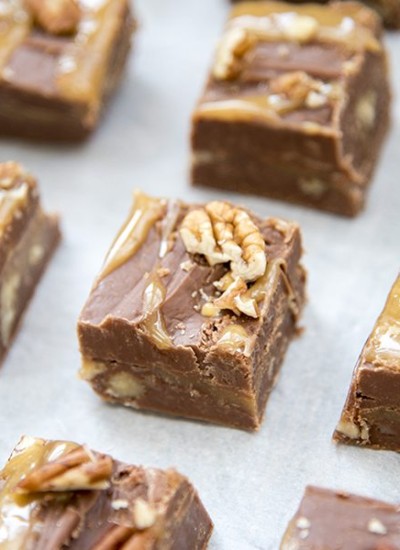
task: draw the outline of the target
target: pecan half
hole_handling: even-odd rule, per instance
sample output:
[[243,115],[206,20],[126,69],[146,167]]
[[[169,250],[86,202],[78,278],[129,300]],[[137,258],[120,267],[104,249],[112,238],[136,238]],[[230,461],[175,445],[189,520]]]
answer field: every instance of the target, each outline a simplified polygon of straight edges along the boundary
[[207,316],[212,316],[221,309],[230,309],[238,314],[241,312],[256,317],[256,304],[249,308],[247,303],[246,308],[238,298],[248,290],[247,283],[255,281],[264,275],[267,263],[264,239],[259,229],[246,211],[221,201],[216,201],[206,204],[204,208],[191,211],[185,216],[180,229],[180,234],[188,252],[195,254],[203,254],[211,266],[220,263],[230,263],[230,271],[219,281],[214,284],[223,294],[214,301],[212,308],[209,304],[203,305],[202,313]]
[[110,480],[112,472],[112,458],[106,455],[94,455],[90,450],[83,446],[79,446],[66,454],[37,468],[27,475],[17,486],[16,490],[18,493],[55,492],[85,490],[96,490],[105,489],[110,486]]

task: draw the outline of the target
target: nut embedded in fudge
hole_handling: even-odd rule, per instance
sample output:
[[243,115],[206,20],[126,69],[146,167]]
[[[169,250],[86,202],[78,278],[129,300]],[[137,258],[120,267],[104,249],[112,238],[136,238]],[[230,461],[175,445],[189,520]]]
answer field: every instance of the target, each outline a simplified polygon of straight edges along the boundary
[[226,202],[211,202],[202,206],[185,204],[180,201],[156,199],[137,192],[132,210],[109,252],[102,271],[96,281],[79,319],[78,330],[82,360],[81,374],[105,400],[134,407],[252,430],[260,426],[267,399],[277,377],[286,349],[296,330],[296,323],[304,301],[305,272],[299,262],[302,251],[300,231],[296,224],[273,218],[261,219],[245,209]]
[[195,490],[186,478],[174,470],[161,470],[124,464],[106,455],[92,451],[85,446],[65,441],[49,441],[25,436],[20,441],[0,475],[0,547],[21,550],[31,548],[46,550],[154,550],[162,548],[166,550],[205,549],[212,531],[212,523]]
[[395,550],[400,548],[400,506],[390,504],[376,500],[342,492],[338,492],[322,488],[309,486],[307,487],[299,508],[289,525],[280,546],[280,550],[364,550],[368,549],[385,550]]
[[4,358],[22,316],[45,268],[60,238],[59,224],[57,216],[45,214],[42,209],[36,180],[18,164],[14,162],[0,163],[0,328],[0,361]]
[[85,138],[97,125],[106,103],[119,84],[130,48],[131,35],[134,26],[128,0],[87,1],[83,0],[9,0],[1,4],[0,19],[1,33],[0,56],[0,135],[47,140],[77,141]]
[[[385,24],[388,28],[396,29],[400,29],[400,2],[397,0],[367,0],[369,1],[364,1],[368,6],[376,10],[383,20]],[[293,0],[294,3],[306,3],[307,0]],[[327,3],[328,0],[315,0],[316,2],[321,3]],[[239,2],[243,0],[230,0],[234,3]]]
[[381,26],[377,14],[358,3],[308,4],[295,5],[278,2],[244,2],[234,7],[217,50],[209,80],[193,115],[192,128],[192,180],[194,184],[271,197],[350,216],[356,215],[364,205],[367,191],[388,126],[390,97],[386,54],[381,39]]
[[334,440],[339,443],[345,443],[373,448],[400,451],[400,275],[391,289],[385,306],[377,322],[362,351],[354,371],[347,399],[339,422],[334,435]]

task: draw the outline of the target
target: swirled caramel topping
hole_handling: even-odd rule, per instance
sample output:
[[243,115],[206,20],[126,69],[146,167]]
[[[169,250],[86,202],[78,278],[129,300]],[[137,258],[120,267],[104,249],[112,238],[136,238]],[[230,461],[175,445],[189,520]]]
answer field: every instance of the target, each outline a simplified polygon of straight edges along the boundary
[[293,42],[301,44],[308,43],[335,44],[352,53],[368,50],[374,52],[380,52],[383,48],[374,33],[375,18],[369,10],[355,4],[344,5],[320,6],[316,4],[290,5],[290,8],[285,2],[243,2],[233,9],[225,32],[218,46],[213,71],[214,77],[219,80],[232,80],[239,77],[242,69],[246,63],[246,56],[261,42]]
[[121,25],[121,12],[129,6],[127,0],[116,1],[94,0],[35,0],[0,0],[0,77],[8,81],[13,79],[13,70],[7,65],[13,54],[32,34],[35,25],[39,25],[44,33],[51,35],[53,41],[60,40],[60,53],[56,59],[54,74],[51,75],[57,95],[71,101],[79,101],[89,103],[94,117],[100,108],[105,76],[108,65],[107,60],[111,54],[115,39]]
[[146,240],[149,232],[156,222],[162,218],[165,212],[166,204],[164,200],[152,198],[139,191],[135,191],[134,196],[134,203],[128,218],[118,234],[106,257],[103,269],[100,277],[104,278],[129,260],[136,253]]
[[397,369],[400,368],[400,275],[391,290],[383,311],[380,316],[368,341],[364,352],[365,360],[373,364],[379,365],[383,365]]
[[152,339],[159,349],[165,349],[170,348],[172,344],[171,339],[167,331],[161,311],[161,307],[164,301],[166,293],[165,287],[159,277],[154,272],[149,276],[149,281],[144,290],[143,295],[143,320],[140,322],[145,331]]

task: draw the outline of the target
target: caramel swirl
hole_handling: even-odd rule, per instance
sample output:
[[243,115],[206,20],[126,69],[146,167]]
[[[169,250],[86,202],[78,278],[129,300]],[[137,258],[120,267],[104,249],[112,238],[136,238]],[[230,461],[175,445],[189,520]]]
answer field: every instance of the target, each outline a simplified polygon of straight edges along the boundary
[[165,211],[165,201],[150,197],[139,191],[135,191],[134,198],[134,204],[126,222],[121,229],[110,249],[106,257],[103,269],[100,277],[104,278],[129,260],[136,253],[146,240],[149,232],[153,226],[163,215]]
[[165,287],[159,278],[153,272],[143,293],[143,319],[141,324],[145,331],[153,340],[159,349],[166,349],[171,347],[171,339],[167,331],[161,311],[161,307],[164,301],[166,293]]
[[[334,43],[339,44],[352,53],[367,50],[374,52],[382,51],[382,46],[375,36],[372,25],[364,24],[364,21],[372,23],[370,18],[365,17],[371,13],[365,8],[351,3],[340,6],[323,6],[315,4],[292,5],[288,7],[287,3],[270,1],[271,2],[242,2],[232,10],[228,27],[240,27],[255,33],[259,41],[293,40],[301,42],[306,41],[312,41],[322,43]],[[307,29],[307,34],[302,34],[303,29]],[[312,20],[315,24],[311,25]]]
[[383,365],[398,369],[400,368],[400,275],[391,290],[384,308],[379,318],[367,343],[364,354],[366,361],[376,365]]

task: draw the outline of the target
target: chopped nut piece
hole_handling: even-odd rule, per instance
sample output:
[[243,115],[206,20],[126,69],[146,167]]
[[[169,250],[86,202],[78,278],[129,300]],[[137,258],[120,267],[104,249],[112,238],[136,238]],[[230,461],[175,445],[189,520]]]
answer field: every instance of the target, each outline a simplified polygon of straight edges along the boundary
[[140,498],[135,501],[133,513],[136,528],[141,530],[146,529],[150,527],[155,523],[156,517],[156,510],[146,501]]
[[382,535],[386,535],[387,533],[387,529],[379,519],[373,518],[369,521],[368,526],[368,531],[372,533]]
[[76,0],[25,0],[28,8],[31,12],[35,21],[46,31],[54,35],[65,34],[72,34],[76,31],[81,15],[80,9]]
[[213,75],[216,79],[227,80],[235,78],[240,73],[240,60],[254,44],[257,38],[245,28],[233,28],[226,32],[219,45],[213,70]]
[[314,38],[317,33],[319,26],[318,22],[313,16],[293,14],[293,17],[287,18],[284,19],[285,23],[282,27],[283,36],[287,39],[297,41],[302,43],[307,42]]
[[110,457],[99,455],[95,456],[89,450],[82,446],[80,446],[55,460],[45,465],[34,470],[25,477],[17,486],[17,493],[51,492],[83,490],[105,489],[109,486],[112,469],[112,461]]
[[159,268],[157,271],[158,276],[162,278],[163,277],[168,276],[170,273],[170,269],[166,268],[162,267],[164,268]]

